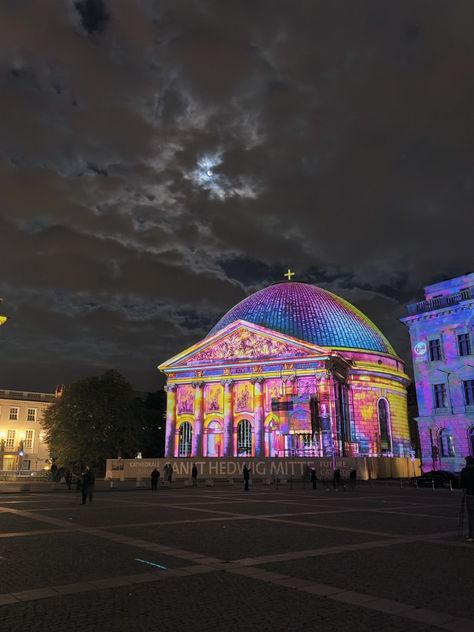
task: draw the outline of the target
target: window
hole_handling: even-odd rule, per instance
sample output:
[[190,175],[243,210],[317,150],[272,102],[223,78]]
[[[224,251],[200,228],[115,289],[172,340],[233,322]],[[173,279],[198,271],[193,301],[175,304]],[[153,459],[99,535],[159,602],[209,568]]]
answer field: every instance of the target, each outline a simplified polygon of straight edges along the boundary
[[183,422],[179,428],[178,456],[186,458],[191,456],[192,450],[192,426],[190,422]]
[[7,430],[6,447],[6,449],[13,449],[15,444],[15,430]]
[[435,408],[439,409],[442,408],[446,408],[448,404],[447,403],[446,386],[443,382],[443,384],[435,384],[433,388],[434,390],[434,398]]
[[27,421],[36,421],[36,418],[37,410],[32,408],[28,408],[27,413]]
[[471,354],[471,345],[469,333],[461,333],[463,334],[458,334],[457,338],[458,346],[458,352],[460,356],[466,356]]
[[382,453],[391,452],[391,440],[389,428],[389,422],[388,405],[386,399],[380,399],[378,402],[378,418],[379,422],[380,442],[380,449]]
[[9,420],[17,421],[18,419],[19,408],[17,407],[10,407],[9,416]]
[[26,430],[25,434],[24,447],[25,449],[29,449],[31,450],[33,445],[33,441],[34,431],[32,430]]
[[23,459],[21,465],[21,470],[30,470],[31,462],[32,461],[28,460]]
[[243,420],[238,423],[237,436],[237,456],[251,456],[252,452],[252,429],[250,421],[246,420]]
[[454,443],[454,439],[452,434],[450,430],[446,429],[441,429],[439,436],[441,452],[441,457],[454,457],[455,455]]
[[467,380],[463,382],[464,402],[466,406],[474,406],[474,380]]
[[441,340],[439,339],[429,340],[429,352],[430,360],[433,361],[438,361],[442,359],[441,354]]

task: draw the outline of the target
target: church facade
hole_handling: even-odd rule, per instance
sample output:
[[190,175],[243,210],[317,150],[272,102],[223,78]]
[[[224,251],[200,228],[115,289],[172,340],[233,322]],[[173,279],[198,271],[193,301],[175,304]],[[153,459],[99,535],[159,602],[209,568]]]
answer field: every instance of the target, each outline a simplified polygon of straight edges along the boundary
[[272,285],[246,298],[227,313],[204,339],[160,365],[167,378],[167,411],[165,457],[276,457],[411,456],[407,411],[406,390],[409,381],[402,362],[384,336],[367,317],[342,298],[312,285],[291,282]]

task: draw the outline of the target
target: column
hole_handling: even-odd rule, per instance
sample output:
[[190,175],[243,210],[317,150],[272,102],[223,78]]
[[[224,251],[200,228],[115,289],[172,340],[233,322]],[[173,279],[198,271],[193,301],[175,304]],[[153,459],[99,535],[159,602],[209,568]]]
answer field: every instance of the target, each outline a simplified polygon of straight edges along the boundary
[[194,418],[195,420],[193,430],[193,437],[192,439],[193,443],[192,456],[197,457],[202,456],[203,451],[202,448],[202,438],[204,414],[204,400],[203,396],[204,386],[203,382],[193,383],[195,389],[194,404]]
[[168,384],[165,388],[167,395],[166,418],[165,454],[165,457],[170,457],[174,456],[174,437],[176,429],[176,384]]
[[233,456],[233,397],[232,380],[226,380],[222,382],[224,389],[223,412],[224,419],[223,438],[223,456],[229,457]]
[[334,456],[334,451],[331,422],[331,403],[330,398],[331,392],[329,379],[325,376],[321,378],[319,392],[322,440],[323,456]]
[[262,444],[263,429],[264,423],[263,385],[263,378],[256,378],[254,381],[254,435],[255,447],[254,452],[255,456],[264,456],[264,452]]

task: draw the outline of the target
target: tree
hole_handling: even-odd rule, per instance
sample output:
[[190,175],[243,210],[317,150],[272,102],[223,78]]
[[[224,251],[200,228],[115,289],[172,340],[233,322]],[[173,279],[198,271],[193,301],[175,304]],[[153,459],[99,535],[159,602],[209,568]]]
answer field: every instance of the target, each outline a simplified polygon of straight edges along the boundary
[[145,415],[143,403],[135,399],[133,389],[123,376],[114,370],[108,370],[100,376],[89,377],[66,386],[62,395],[47,410],[43,424],[52,457],[62,465],[89,464],[102,468],[106,458],[127,457],[134,457],[141,446]]

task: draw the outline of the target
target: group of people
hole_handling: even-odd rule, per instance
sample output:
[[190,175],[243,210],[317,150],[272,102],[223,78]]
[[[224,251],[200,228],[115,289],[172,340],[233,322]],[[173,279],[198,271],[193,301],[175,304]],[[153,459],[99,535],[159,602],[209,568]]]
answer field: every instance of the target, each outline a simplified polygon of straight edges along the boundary
[[[151,483],[151,491],[157,491],[159,486],[159,482],[161,475],[159,469],[154,468],[151,473],[150,477]],[[166,463],[163,469],[163,480],[168,482],[171,486],[173,475],[173,467],[170,463]]]
[[[342,487],[344,491],[347,489],[346,483],[341,474],[341,470],[339,468],[335,468],[333,475],[333,486],[335,490],[337,490]],[[355,489],[357,477],[357,473],[355,469],[352,469],[349,474],[349,486],[352,491],[356,490]],[[317,481],[318,481],[315,468],[314,467],[310,469],[310,480],[312,484],[313,489],[317,490]]]

